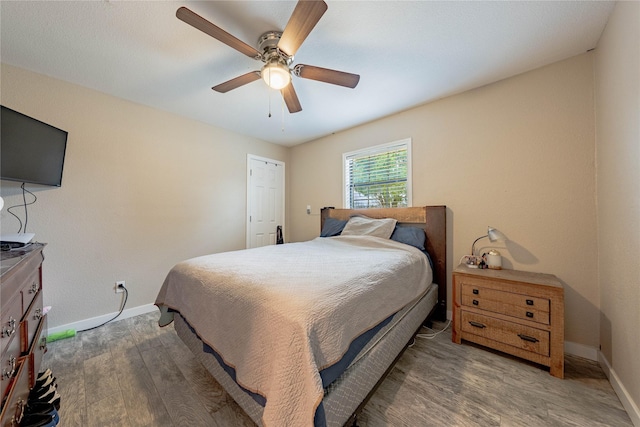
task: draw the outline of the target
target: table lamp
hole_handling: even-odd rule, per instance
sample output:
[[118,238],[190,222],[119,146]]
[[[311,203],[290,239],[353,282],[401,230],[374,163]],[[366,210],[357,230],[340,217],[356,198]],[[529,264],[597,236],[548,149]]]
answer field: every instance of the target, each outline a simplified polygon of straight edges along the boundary
[[486,235],[483,235],[474,240],[472,245],[471,256],[475,255],[475,246],[476,242],[483,238],[487,238],[488,237],[491,242],[502,241],[507,241],[506,237],[503,233],[496,229],[488,225],[488,231]]

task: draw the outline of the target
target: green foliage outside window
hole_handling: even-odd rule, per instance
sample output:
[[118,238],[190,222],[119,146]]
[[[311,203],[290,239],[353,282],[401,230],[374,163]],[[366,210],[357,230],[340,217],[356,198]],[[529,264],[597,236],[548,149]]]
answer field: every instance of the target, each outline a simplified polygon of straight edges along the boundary
[[350,175],[349,186],[351,205],[354,208],[385,207],[404,207],[408,205],[407,196],[407,149],[403,148],[372,155],[349,159],[348,168]]

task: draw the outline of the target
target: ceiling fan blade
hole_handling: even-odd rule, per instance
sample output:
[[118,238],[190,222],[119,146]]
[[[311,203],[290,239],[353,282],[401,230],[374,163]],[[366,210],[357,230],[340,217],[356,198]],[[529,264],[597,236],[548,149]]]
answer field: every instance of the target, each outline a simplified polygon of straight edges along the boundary
[[360,76],[355,74],[314,66],[299,64],[294,69],[295,74],[302,78],[310,79],[351,88],[355,88],[359,82]]
[[246,74],[239,76],[235,78],[212,87],[213,90],[221,93],[225,93],[232,90],[261,78],[259,71],[253,71]]
[[281,93],[284,99],[288,109],[290,113],[295,113],[301,111],[302,109],[296,93],[292,83],[289,83],[286,87],[281,90]]
[[318,22],[327,9],[327,4],[323,1],[317,1],[299,0],[288,22],[278,43],[278,48],[282,51],[290,56],[294,55],[312,30]]
[[251,46],[238,39],[189,9],[185,7],[180,7],[176,13],[177,18],[211,36],[227,45],[252,58],[260,58],[260,52]]

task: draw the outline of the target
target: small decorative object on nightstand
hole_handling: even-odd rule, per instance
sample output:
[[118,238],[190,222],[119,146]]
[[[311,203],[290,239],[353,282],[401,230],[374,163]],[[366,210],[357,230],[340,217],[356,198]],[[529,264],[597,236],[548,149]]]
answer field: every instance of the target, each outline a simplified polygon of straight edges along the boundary
[[453,271],[453,326],[452,341],[459,344],[463,339],[550,367],[550,374],[559,378],[564,378],[564,288],[555,275],[511,270],[491,270],[469,269],[463,263]]

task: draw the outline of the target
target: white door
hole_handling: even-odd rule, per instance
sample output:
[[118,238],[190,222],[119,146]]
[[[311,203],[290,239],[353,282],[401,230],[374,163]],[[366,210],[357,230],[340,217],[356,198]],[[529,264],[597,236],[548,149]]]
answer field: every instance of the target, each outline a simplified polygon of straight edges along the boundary
[[248,207],[247,218],[247,247],[252,248],[276,244],[278,226],[284,234],[284,163],[279,161],[248,155],[248,192],[247,203]]

